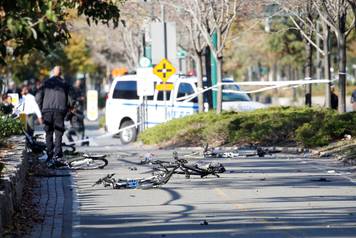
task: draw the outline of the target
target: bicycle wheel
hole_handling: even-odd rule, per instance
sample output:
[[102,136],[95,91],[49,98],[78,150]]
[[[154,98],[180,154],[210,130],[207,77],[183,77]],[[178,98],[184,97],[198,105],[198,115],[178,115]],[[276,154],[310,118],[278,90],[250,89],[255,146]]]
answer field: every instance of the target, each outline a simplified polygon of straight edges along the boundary
[[97,158],[85,157],[83,158],[79,158],[70,160],[68,163],[70,169],[77,170],[83,170],[102,169],[108,165],[108,160],[107,160],[104,158]]

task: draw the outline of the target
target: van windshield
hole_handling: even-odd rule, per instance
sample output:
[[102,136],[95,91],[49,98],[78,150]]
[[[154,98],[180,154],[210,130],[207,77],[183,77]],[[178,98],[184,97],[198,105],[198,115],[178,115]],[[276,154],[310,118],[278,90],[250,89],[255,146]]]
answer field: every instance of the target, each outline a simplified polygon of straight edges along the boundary
[[[231,91],[241,91],[240,89],[237,85],[233,84],[228,84],[230,85],[223,85],[222,89],[223,89],[223,101],[227,102],[232,101],[252,101],[246,93],[238,93],[228,92]],[[225,93],[224,91],[225,89],[226,91]]]

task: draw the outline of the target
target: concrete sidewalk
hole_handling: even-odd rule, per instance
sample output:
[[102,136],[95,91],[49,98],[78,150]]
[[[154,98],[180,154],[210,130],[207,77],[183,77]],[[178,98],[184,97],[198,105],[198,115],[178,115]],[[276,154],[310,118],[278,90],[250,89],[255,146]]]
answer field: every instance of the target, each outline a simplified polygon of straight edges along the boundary
[[40,215],[43,217],[43,224],[35,224],[31,233],[26,237],[37,238],[45,238],[72,237],[72,181],[70,171],[58,170],[53,175],[45,177],[35,177],[37,186],[34,189],[35,196],[34,201],[38,206]]

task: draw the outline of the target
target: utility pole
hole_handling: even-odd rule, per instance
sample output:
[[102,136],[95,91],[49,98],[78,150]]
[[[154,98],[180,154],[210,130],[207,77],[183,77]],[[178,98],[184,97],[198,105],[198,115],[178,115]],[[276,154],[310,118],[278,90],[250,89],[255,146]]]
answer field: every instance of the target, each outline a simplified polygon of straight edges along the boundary
[[[212,53],[211,55],[211,78],[212,86],[218,85],[217,84],[217,60]],[[213,88],[212,93],[213,109],[216,110],[217,108],[217,97],[218,91],[217,93],[217,88]],[[214,47],[217,48],[217,34],[215,31],[212,35],[212,42]]]
[[[205,57],[205,69],[206,73],[207,85],[206,85],[208,88],[212,86],[211,73],[212,73],[211,66],[211,54],[209,46],[206,46],[205,49],[205,53],[204,51]],[[213,107],[212,90],[210,90],[206,92],[207,101],[209,106],[209,109],[212,109]]]
[[[164,47],[164,58],[167,59],[168,59],[167,39],[167,25],[165,21],[165,7],[162,3],[161,6],[161,18],[164,35],[163,39]],[[167,92],[165,89],[163,92],[164,103],[165,111],[165,121],[167,121]]]

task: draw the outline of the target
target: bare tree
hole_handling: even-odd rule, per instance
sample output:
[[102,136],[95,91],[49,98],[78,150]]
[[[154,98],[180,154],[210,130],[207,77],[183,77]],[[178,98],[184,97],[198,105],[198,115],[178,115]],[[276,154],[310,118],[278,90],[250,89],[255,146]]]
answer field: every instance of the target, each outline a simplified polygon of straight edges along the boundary
[[[222,88],[221,84],[223,76],[223,52],[227,38],[230,32],[231,26],[236,19],[238,11],[242,6],[242,0],[192,0],[187,2],[185,10],[189,13],[193,21],[206,43],[209,47],[213,56],[214,56],[217,62],[217,81],[218,85],[217,104],[217,111],[219,114],[222,110]],[[216,45],[214,45],[212,34],[216,34],[217,40]]]
[[[300,31],[304,37],[306,57],[305,70],[305,80],[311,80],[313,76],[313,47],[312,45],[313,41],[311,40],[313,37],[313,26],[316,24],[315,21],[316,18],[315,13],[312,8],[312,1],[306,1],[303,5],[298,6],[298,12],[302,14],[305,20],[297,21],[292,17],[291,19]],[[305,96],[305,105],[312,107],[312,85],[310,84],[306,86],[307,88]]]
[[126,1],[121,7],[121,20],[119,26],[114,29],[113,27],[101,24],[89,26],[86,23],[85,19],[77,20],[72,22],[72,31],[76,31],[85,36],[89,44],[94,60],[98,63],[107,67],[109,72],[113,67],[126,67],[130,69],[135,69],[138,65],[140,56],[143,50],[142,47],[142,39],[143,27],[146,21],[149,17],[149,11],[145,6],[143,2],[137,1]]
[[[278,3],[288,14],[289,12],[289,17],[302,36],[306,45],[306,63],[305,78],[312,78],[312,58],[312,47],[320,54],[324,56],[324,77],[329,80],[331,80],[330,63],[330,52],[329,48],[330,34],[330,28],[326,24],[322,23],[322,32],[320,32],[320,28],[318,26],[319,22],[319,17],[313,3],[316,0],[304,1],[289,0],[285,1],[273,1]],[[325,97],[325,103],[326,107],[331,107],[331,91],[330,89],[331,83],[326,84]],[[307,105],[311,106],[312,86],[310,83],[307,88],[307,95],[311,97]],[[318,43],[319,39],[323,39],[323,47],[322,49]]]
[[[356,4],[354,0],[316,0],[313,5],[318,12],[321,19],[331,30],[336,36],[338,46],[339,66],[339,105],[338,109],[340,113],[346,112],[346,65],[347,61],[346,52],[346,40],[351,31],[355,28],[355,22]],[[347,20],[349,15],[352,15],[353,18],[351,23],[349,25]]]
[[[191,0],[183,0],[178,2],[166,1],[162,1],[160,2],[167,5],[171,8],[176,10],[170,12],[170,17],[179,22],[184,26],[184,34],[190,36],[186,40],[185,49],[191,54],[196,66],[196,72],[198,88],[198,92],[203,90],[203,52],[207,45],[206,41],[204,40],[203,35],[197,24],[195,22],[190,13],[186,10],[189,6],[191,4]],[[199,112],[204,112],[204,99],[203,94],[199,94],[198,97]],[[204,16],[201,18],[207,19],[209,16]],[[201,14],[208,14],[205,12]]]
[[[202,37],[201,31],[199,30],[197,25],[193,23],[193,18],[192,20],[189,16],[187,20],[187,18],[183,21],[182,22],[185,26],[187,30],[189,33],[190,40],[192,44],[191,43],[190,51],[194,52],[193,53],[193,58],[196,64],[196,72],[198,87],[198,91],[202,91],[203,89],[203,63],[202,59],[203,55],[203,51],[207,45],[203,38]],[[204,99],[203,94],[199,94],[198,97],[199,112],[203,112],[204,110]]]

